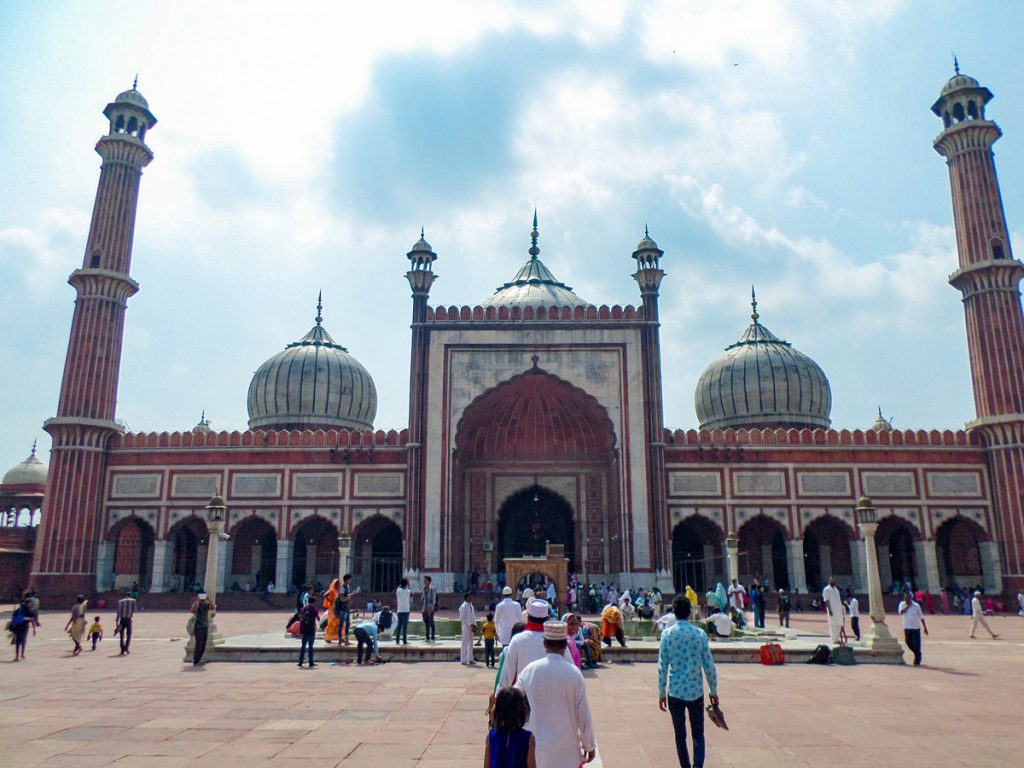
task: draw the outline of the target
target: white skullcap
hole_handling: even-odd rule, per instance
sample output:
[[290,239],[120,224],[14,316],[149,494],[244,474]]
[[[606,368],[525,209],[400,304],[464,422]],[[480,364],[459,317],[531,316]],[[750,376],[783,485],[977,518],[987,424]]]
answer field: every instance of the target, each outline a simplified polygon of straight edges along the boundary
[[535,618],[547,618],[550,614],[550,608],[547,601],[539,598],[531,598],[527,604],[527,610],[528,616]]
[[502,596],[507,596],[512,594],[512,590],[510,586],[505,586],[502,591]]
[[567,639],[567,627],[566,623],[559,621],[550,621],[545,623],[543,636],[545,640],[558,641]]

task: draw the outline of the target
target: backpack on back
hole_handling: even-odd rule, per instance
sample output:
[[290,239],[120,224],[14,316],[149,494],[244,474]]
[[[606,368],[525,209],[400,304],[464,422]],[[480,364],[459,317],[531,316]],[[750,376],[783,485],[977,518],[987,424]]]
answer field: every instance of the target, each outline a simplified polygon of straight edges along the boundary
[[392,624],[393,616],[391,610],[382,610],[379,617],[378,626],[380,630],[386,630],[390,628]]

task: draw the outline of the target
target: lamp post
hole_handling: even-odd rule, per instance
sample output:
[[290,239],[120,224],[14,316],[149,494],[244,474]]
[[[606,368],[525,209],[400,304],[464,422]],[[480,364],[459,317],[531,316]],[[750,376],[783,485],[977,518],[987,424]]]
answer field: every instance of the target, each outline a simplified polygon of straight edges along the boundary
[[897,640],[890,633],[885,623],[885,615],[875,541],[875,534],[878,527],[877,514],[870,498],[863,495],[858,501],[856,509],[858,524],[864,538],[866,558],[866,569],[869,603],[869,612],[872,624],[865,638],[865,644],[872,651],[894,652],[902,656],[902,651]]
[[227,508],[223,498],[216,494],[210,500],[206,507],[206,513],[208,533],[206,572],[205,571],[204,588],[214,602],[216,602],[218,575],[218,557],[221,539]]
[[348,532],[343,530],[338,536],[339,558],[339,579],[343,578],[344,574],[349,572],[349,563],[352,541],[352,537]]
[[726,545],[728,557],[728,577],[730,581],[734,580],[738,581],[739,577],[738,551],[739,541],[737,534],[734,532],[729,532],[726,537]]

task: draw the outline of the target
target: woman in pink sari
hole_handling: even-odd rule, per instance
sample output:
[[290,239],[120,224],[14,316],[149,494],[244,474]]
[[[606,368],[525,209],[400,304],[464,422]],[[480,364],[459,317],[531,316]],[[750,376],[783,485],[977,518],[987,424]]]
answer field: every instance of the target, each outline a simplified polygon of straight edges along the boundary
[[580,652],[575,640],[576,634],[580,629],[580,617],[572,613],[567,613],[562,616],[562,620],[567,626],[567,645],[577,668],[582,669],[582,664]]

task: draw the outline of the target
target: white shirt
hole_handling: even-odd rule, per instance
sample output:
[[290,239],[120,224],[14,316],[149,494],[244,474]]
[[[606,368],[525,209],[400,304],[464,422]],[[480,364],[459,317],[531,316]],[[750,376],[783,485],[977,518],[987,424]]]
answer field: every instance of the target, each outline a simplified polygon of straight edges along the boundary
[[476,621],[475,616],[475,610],[471,602],[467,601],[464,601],[459,608],[459,618],[463,628],[470,625],[475,625]]
[[848,608],[851,618],[860,618],[859,607],[859,602],[857,598],[852,595],[848,604]]
[[577,768],[582,761],[582,750],[596,750],[596,743],[584,678],[575,665],[554,654],[546,654],[543,658],[527,665],[515,685],[525,692],[530,703],[531,713],[526,727],[533,732],[536,743],[536,764],[542,768]]
[[507,645],[511,638],[511,633],[514,625],[520,621],[522,610],[520,604],[509,595],[499,602],[495,610],[495,623],[499,642],[503,645]]
[[554,604],[557,596],[556,588],[553,582],[549,582],[547,589],[547,598],[550,603]]
[[972,616],[977,617],[983,617],[984,613],[981,601],[978,596],[974,596],[971,603],[972,611]]
[[729,586],[728,591],[729,599],[731,605],[740,611],[744,611],[744,605],[743,596],[746,592],[745,588],[739,584]]
[[718,634],[726,637],[730,636],[733,626],[731,619],[725,613],[716,613],[708,620],[712,621]]
[[822,592],[823,599],[831,609],[829,620],[838,623],[842,621],[843,615],[843,609],[841,593],[838,588],[828,585]]
[[[513,637],[504,652],[506,658],[502,666],[497,688],[499,689],[513,685],[527,666],[533,662],[544,658],[547,654],[543,644],[543,632],[526,630]],[[571,653],[567,647],[564,656],[575,667]]]
[[899,608],[902,617],[903,629],[920,630],[922,625],[923,612],[919,604],[911,600],[910,606],[903,610],[907,603],[904,601],[900,603]]
[[396,613],[409,613],[411,609],[411,589],[399,587],[396,591]]
[[659,635],[670,627],[675,625],[678,621],[674,613],[668,613],[658,619],[656,623],[656,628]]

